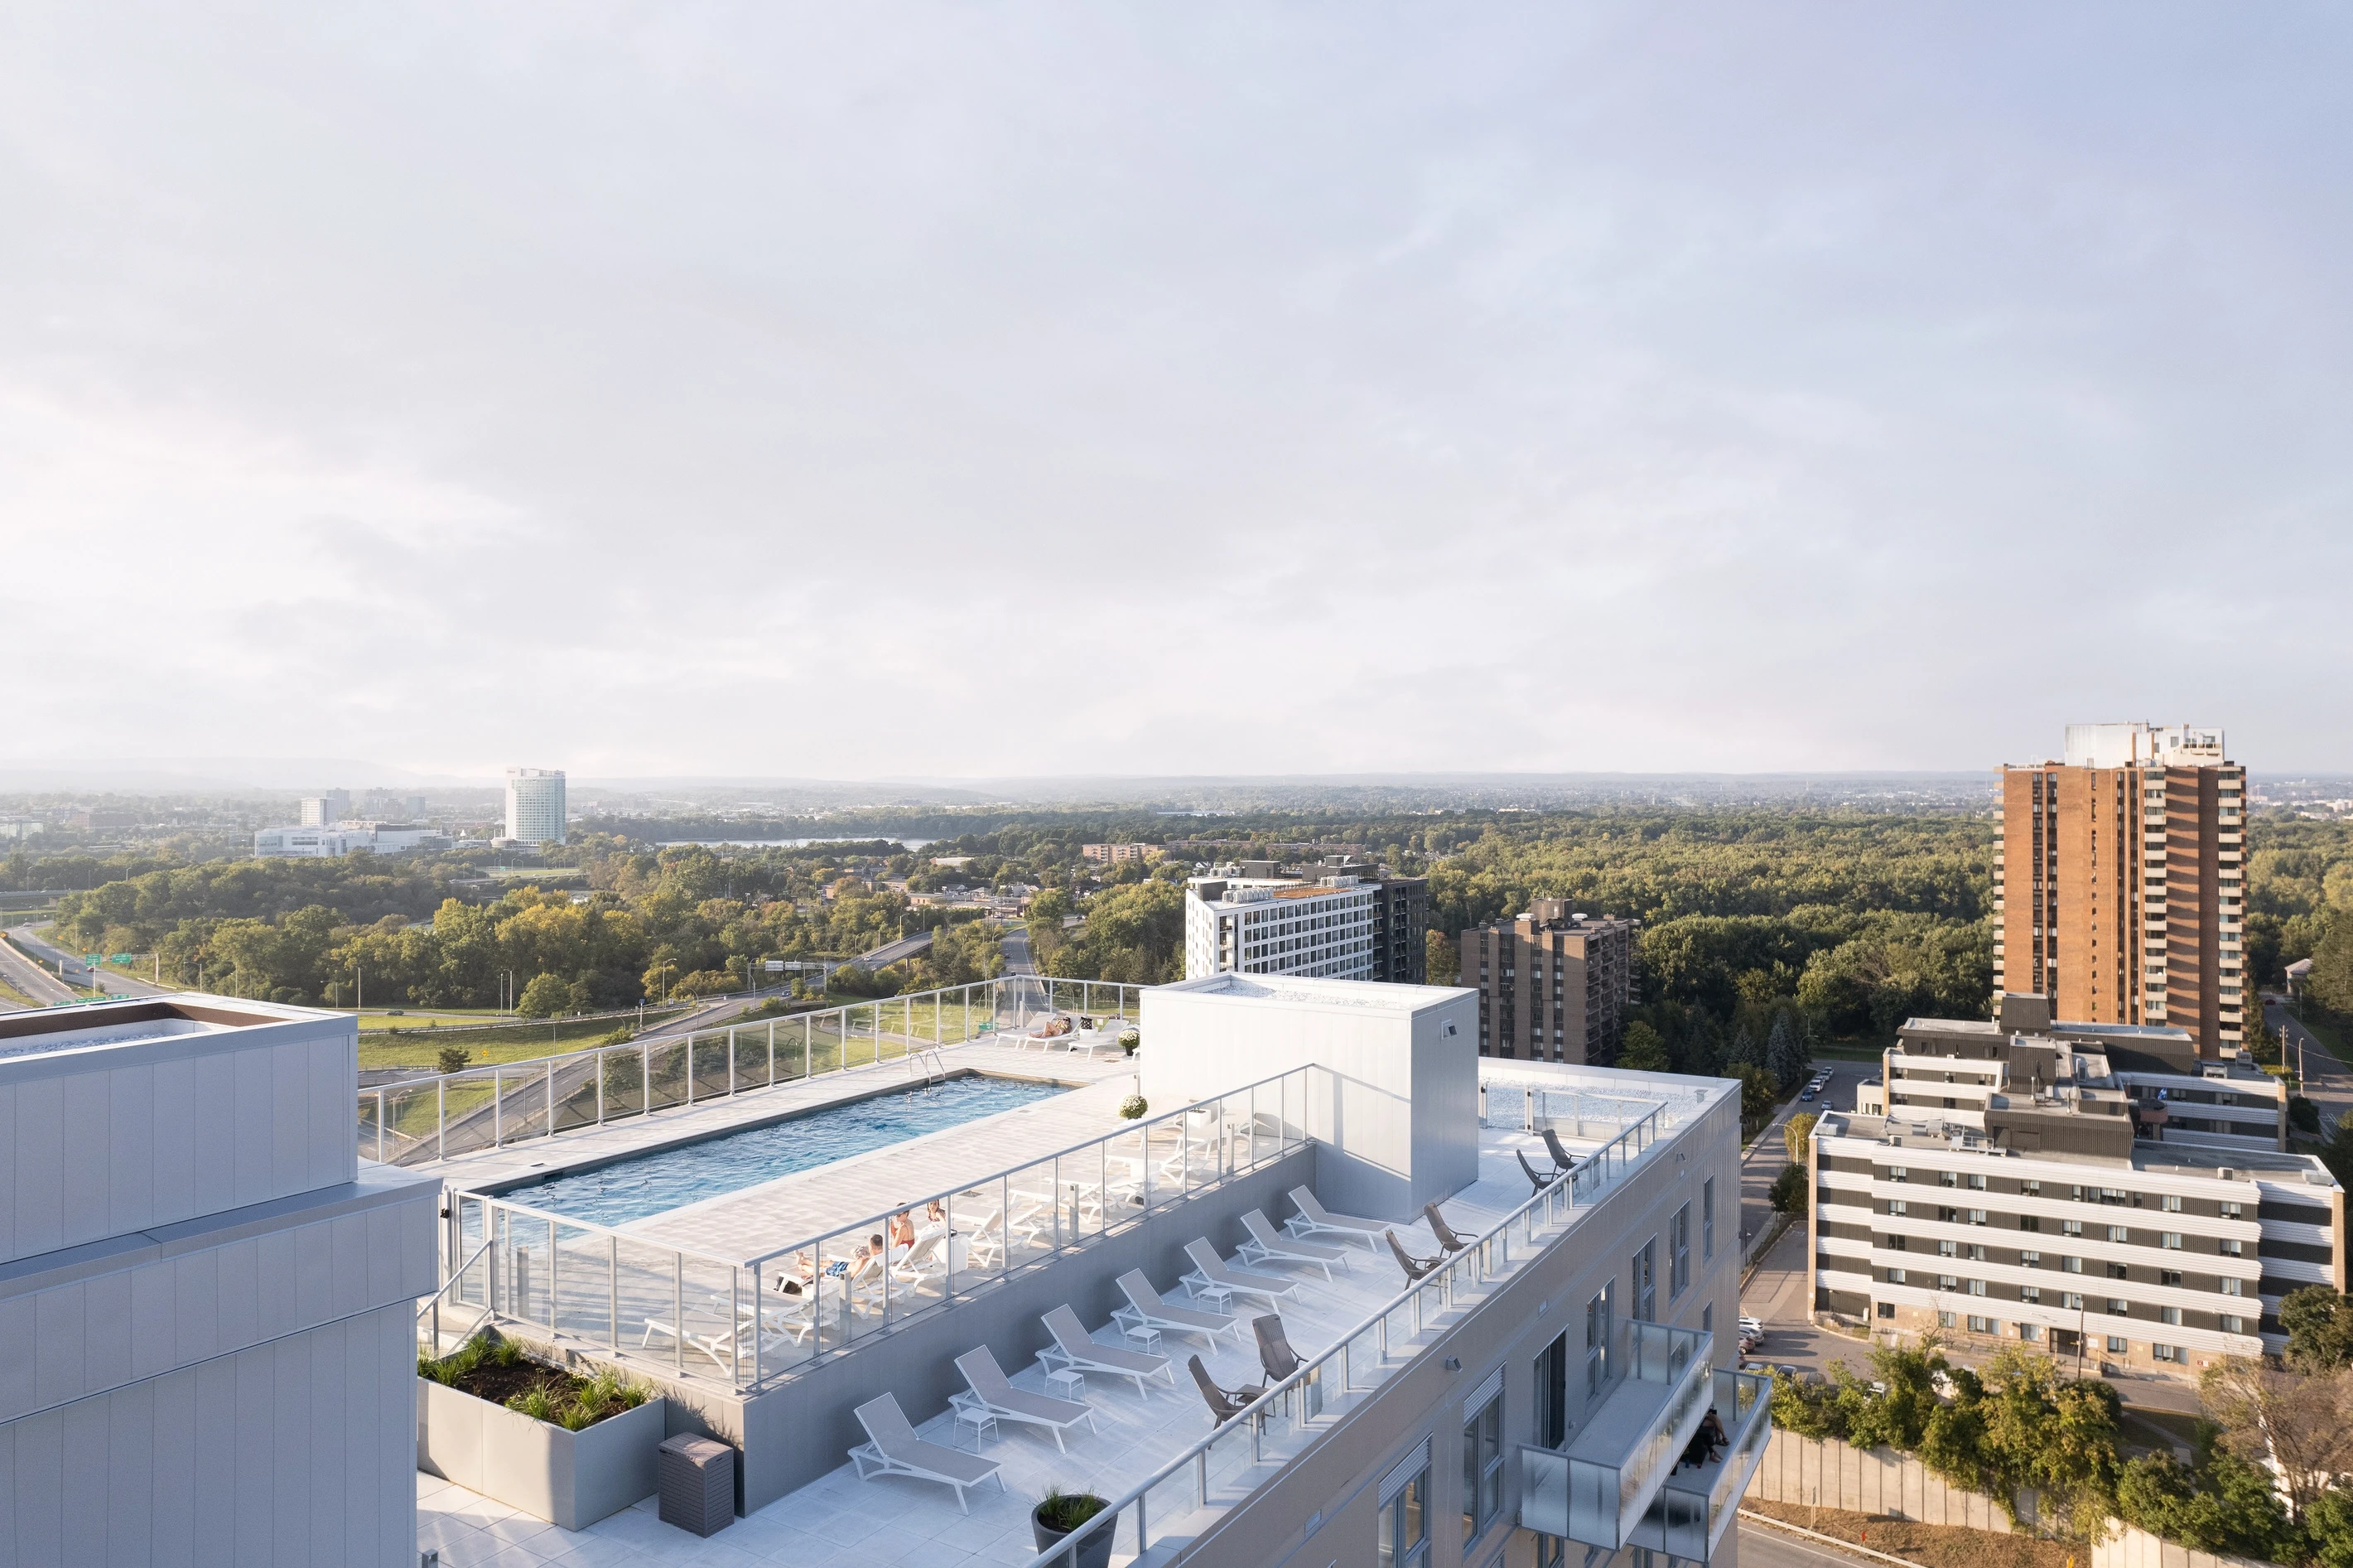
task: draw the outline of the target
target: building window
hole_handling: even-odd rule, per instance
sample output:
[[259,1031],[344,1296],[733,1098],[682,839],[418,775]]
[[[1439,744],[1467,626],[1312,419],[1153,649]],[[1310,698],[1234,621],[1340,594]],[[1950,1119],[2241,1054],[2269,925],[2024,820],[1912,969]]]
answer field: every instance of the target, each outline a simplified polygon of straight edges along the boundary
[[2063,1257],[2061,1266],[2063,1271],[2080,1275],[2083,1271],[2083,1259],[2075,1256]]
[[1614,1326],[1614,1280],[1589,1300],[1587,1310],[1586,1342],[1588,1395],[1597,1397],[1609,1377],[1610,1345]]
[[1970,1190],[1985,1192],[1988,1188],[1988,1179],[1984,1174],[1972,1173],[1968,1176],[1967,1185]]
[[2019,1263],[2021,1267],[2031,1269],[2041,1267],[2041,1255],[2038,1250],[2021,1250],[2019,1255]]
[[2129,1239],[2129,1232],[2127,1227],[2116,1225],[2106,1226],[2106,1241],[2115,1244],[2126,1244]]
[[2026,1304],[2038,1304],[2042,1297],[2039,1287],[2026,1286],[2020,1288],[2020,1299]]
[[2221,1331],[2231,1334],[2241,1334],[2245,1331],[2243,1319],[2234,1315],[2223,1315],[2219,1317],[2218,1323]]
[[1957,1243],[1948,1240],[1940,1240],[1937,1244],[1938,1255],[1947,1257],[1957,1256]]
[[2107,1353],[2120,1355],[2126,1354],[2127,1347],[2126,1340],[2121,1336],[2106,1336],[2105,1344]]
[[1499,1387],[1465,1423],[1463,1432],[1463,1518],[1465,1544],[1474,1540],[1496,1520],[1503,1500],[1504,1457],[1502,1445],[1503,1393]]
[[1886,1282],[1899,1284],[1906,1283],[1906,1270],[1900,1268],[1892,1267],[1886,1270]]
[[2083,1309],[2085,1298],[2079,1293],[2066,1292],[2061,1295],[2061,1305],[2063,1309],[2079,1311]]
[[1690,1206],[1687,1202],[1677,1210],[1672,1221],[1670,1234],[1670,1300],[1678,1299],[1690,1282]]
[[2107,1305],[2108,1315],[2121,1317],[2129,1317],[2130,1307],[2128,1301],[2119,1298],[2109,1298]]
[[1938,1172],[1939,1184],[1947,1188],[1953,1188],[1958,1186],[1958,1177],[1957,1172],[1947,1171]]
[[1893,1183],[1905,1183],[1908,1180],[1908,1170],[1903,1167],[1891,1167],[1888,1171],[1887,1180]]
[[2161,1321],[2168,1326],[2179,1327],[2182,1325],[2182,1318],[2181,1308],[2167,1306],[2159,1308]]
[[1948,1310],[1938,1310],[1937,1315],[1938,1327],[1946,1329],[1950,1329],[1956,1326],[1956,1314]]
[[1427,1568],[1430,1555],[1425,1519],[1425,1507],[1430,1475],[1426,1465],[1381,1504],[1378,1562],[1386,1568]]
[[2181,1250],[2184,1245],[2181,1233],[2161,1233],[2160,1248],[2170,1250]]
[[1908,1213],[1907,1203],[1903,1200],[1889,1200],[1887,1213],[1892,1216],[1903,1216]]
[[2042,1341],[2042,1329],[2041,1325],[2028,1322],[2017,1323],[2018,1338],[2022,1341],[2031,1343]]
[[2179,1363],[2186,1360],[2180,1348],[2166,1344],[2151,1343],[2150,1353],[2153,1360]]
[[2023,1215],[2019,1218],[2019,1229],[2027,1232],[2040,1232],[2040,1218],[2034,1215]]
[[2242,1211],[2240,1203],[2235,1202],[2224,1202],[2219,1204],[2220,1216],[2223,1218],[2236,1220],[2242,1217]]
[[2242,1281],[2235,1277],[2225,1277],[2219,1281],[2220,1293],[2229,1296],[2236,1297],[2242,1294]]
[[1967,1319],[1968,1332],[1990,1335],[1996,1332],[1994,1320],[1987,1317],[1972,1315]]
[[1701,1329],[1703,1332],[1712,1333],[1713,1324],[1713,1304],[1711,1303],[1703,1307]]
[[2074,1219],[2063,1220],[2062,1229],[2064,1235],[2080,1237],[2084,1234],[2082,1222]]
[[2183,1276],[2179,1270],[2160,1270],[2159,1282],[2161,1286],[2179,1287],[2183,1285]]
[[1715,1178],[1709,1178],[1703,1183],[1702,1212],[1702,1231],[1703,1260],[1712,1259],[1714,1233],[1714,1203]]
[[1972,1279],[1968,1282],[1969,1294],[1981,1297],[1987,1295],[1986,1282],[1979,1279]]
[[1630,1261],[1632,1298],[1630,1317],[1640,1321],[1655,1321],[1655,1258],[1658,1244],[1655,1235],[1633,1254]]

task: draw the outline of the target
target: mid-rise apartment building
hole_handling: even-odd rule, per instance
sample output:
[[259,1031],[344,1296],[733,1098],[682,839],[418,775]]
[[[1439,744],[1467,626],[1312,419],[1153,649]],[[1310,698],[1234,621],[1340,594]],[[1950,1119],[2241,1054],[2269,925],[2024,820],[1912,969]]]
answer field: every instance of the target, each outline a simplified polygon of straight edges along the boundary
[[1827,1114],[1816,1127],[1810,1156],[1816,1191],[1811,1248],[1816,1309],[1899,1339],[1931,1330],[1952,1341],[2019,1341],[2110,1365],[2191,1375],[2213,1358],[2280,1351],[2279,1299],[2303,1285],[2347,1286],[2344,1192],[2316,1159],[2286,1152],[2284,1086],[2247,1065],[2203,1060],[2187,1030],[2166,1026],[2053,1022],[2045,997],[2006,995],[1997,1020],[1912,1020],[1900,1030],[1882,1085],[1866,1090],[1854,1114]]
[[1275,877],[1197,877],[1188,882],[1186,898],[1186,979],[1199,980],[1224,973],[1301,976],[1325,979],[1365,980],[1373,979],[1373,926],[1377,895],[1374,887],[1345,874],[1310,881]]
[[451,847],[452,840],[430,828],[417,824],[347,821],[333,827],[278,827],[257,831],[253,840],[255,858],[332,858],[353,853],[395,853],[421,849],[444,849]]
[[1538,1061],[1607,1064],[1615,1057],[1626,1012],[1639,1001],[1634,980],[1633,946],[1639,922],[1570,911],[1563,899],[1540,899],[1515,919],[1467,928],[1461,935],[1461,983],[1479,991],[1480,1054]]
[[2236,1051],[2245,1043],[2242,927],[2245,769],[2227,759],[2221,730],[2137,724],[2068,726],[2063,760],[2005,767],[1995,869],[1995,958],[1999,990],[2048,996],[2060,1017],[2103,1022],[2164,1024],[2185,1029],[2208,1057]]
[[1389,875],[1372,863],[1334,855],[1316,864],[1286,870],[1271,861],[1244,861],[1220,875],[1193,878],[1187,885],[1186,952],[1188,980],[1222,973],[1286,974],[1419,985],[1427,982],[1428,879]]
[[533,847],[546,842],[564,842],[567,836],[565,775],[562,770],[515,768],[507,769],[505,838]]
[[1141,842],[1122,843],[1090,843],[1082,845],[1082,858],[1088,862],[1108,864],[1115,864],[1132,861],[1143,861],[1156,846]]

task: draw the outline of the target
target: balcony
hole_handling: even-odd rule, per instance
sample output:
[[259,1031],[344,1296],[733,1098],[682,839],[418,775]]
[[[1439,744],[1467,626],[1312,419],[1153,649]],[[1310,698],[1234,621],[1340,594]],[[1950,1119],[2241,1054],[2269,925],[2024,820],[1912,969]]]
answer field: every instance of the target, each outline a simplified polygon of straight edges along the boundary
[[[1713,1371],[1713,1335],[1640,1322],[1621,1325],[1612,1350],[1626,1372],[1588,1413],[1581,1430],[1564,1450],[1523,1446],[1522,1527],[1613,1552],[1632,1543],[1704,1559],[1707,1553],[1668,1544],[1718,1534],[1757,1454],[1763,1437],[1742,1428],[1742,1422],[1764,1425],[1760,1414],[1769,1404],[1763,1378]],[[1673,1474],[1676,1463],[1712,1404],[1734,1442],[1721,1467],[1704,1467],[1679,1485]]]

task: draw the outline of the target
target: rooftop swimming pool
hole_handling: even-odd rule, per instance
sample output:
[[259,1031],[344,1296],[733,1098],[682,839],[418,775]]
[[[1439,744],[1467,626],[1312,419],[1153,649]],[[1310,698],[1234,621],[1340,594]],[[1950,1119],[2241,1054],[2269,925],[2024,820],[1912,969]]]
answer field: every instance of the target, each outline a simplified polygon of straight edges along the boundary
[[805,1116],[508,1190],[500,1195],[533,1208],[605,1225],[618,1225],[1027,1105],[1066,1092],[1061,1086],[970,1075],[824,1109]]

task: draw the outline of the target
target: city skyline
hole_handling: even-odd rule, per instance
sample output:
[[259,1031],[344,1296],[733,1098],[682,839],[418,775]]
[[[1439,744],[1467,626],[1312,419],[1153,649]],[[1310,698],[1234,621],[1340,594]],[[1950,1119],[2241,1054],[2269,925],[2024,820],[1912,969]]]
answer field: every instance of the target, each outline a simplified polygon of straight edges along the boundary
[[[961,16],[676,11],[609,23],[528,5],[497,16],[420,8],[384,29],[315,9],[259,9],[225,26],[163,15],[137,50],[95,14],[37,5],[0,57],[0,166],[23,241],[0,264],[19,308],[0,329],[0,502],[13,553],[0,609],[26,644],[70,651],[60,678],[17,686],[0,763],[115,749],[134,692],[140,755],[266,754],[300,699],[305,747],[474,776],[535,755],[585,777],[713,777],[1345,772],[1981,768],[2028,758],[2067,721],[2189,712],[2224,716],[2251,768],[2353,768],[2351,631],[2305,590],[2348,564],[2346,186],[2334,174],[2348,21],[2338,13],[1658,12]],[[2049,668],[2052,632],[2144,653]],[[1049,713],[1088,715],[1088,744],[1059,755],[1039,737]],[[946,745],[905,713],[999,713]],[[1275,685],[1202,680],[1229,643]]]

